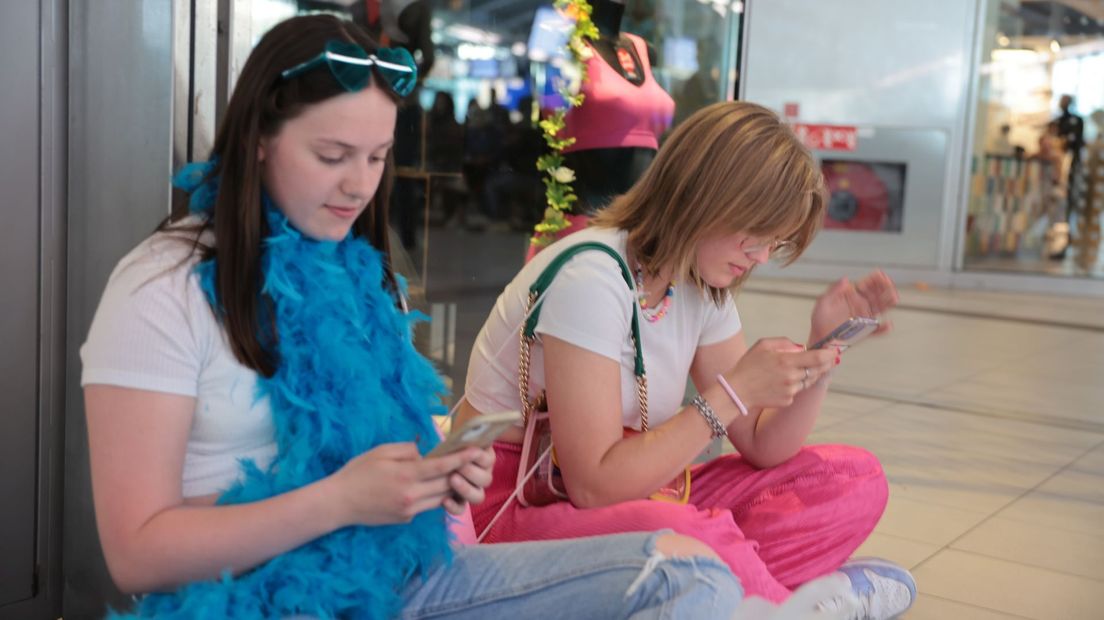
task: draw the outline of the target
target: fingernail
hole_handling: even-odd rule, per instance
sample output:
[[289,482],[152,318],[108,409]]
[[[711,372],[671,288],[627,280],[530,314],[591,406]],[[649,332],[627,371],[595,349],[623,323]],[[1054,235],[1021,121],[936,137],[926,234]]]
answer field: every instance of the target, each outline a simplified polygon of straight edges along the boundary
[[838,365],[841,363],[841,357],[839,356],[838,355],[835,359],[835,364]]

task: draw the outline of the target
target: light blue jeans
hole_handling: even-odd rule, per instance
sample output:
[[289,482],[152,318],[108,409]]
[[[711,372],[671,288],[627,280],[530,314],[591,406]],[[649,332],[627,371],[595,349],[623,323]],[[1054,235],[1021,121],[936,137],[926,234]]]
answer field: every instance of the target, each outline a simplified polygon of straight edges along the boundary
[[657,537],[667,532],[622,534],[609,536],[538,542],[472,545],[457,549],[452,564],[435,570],[426,580],[412,582],[404,594],[408,602],[400,618],[411,620],[433,618],[485,620],[491,618],[520,618],[534,620],[570,617],[574,620],[630,618],[635,620],[677,618],[729,618],[743,596],[743,590],[725,563],[706,557],[667,557],[655,549]]

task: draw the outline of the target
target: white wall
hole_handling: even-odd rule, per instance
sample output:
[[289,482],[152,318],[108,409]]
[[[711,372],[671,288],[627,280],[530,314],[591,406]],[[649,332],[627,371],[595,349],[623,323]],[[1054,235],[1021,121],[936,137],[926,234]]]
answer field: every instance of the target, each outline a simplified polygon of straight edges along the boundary
[[749,3],[748,50],[744,80],[745,98],[780,110],[784,101],[801,102],[801,119],[808,122],[867,124],[895,127],[959,127],[965,108],[965,88],[971,62],[977,0],[760,0]]
[[[863,270],[873,265],[896,265],[948,275],[953,271],[960,216],[959,190],[969,171],[964,169],[968,103],[974,65],[974,38],[979,0],[761,0],[749,2],[746,50],[741,97],[781,111],[786,102],[798,102],[800,122],[854,125],[875,130],[912,129],[943,133],[946,138],[941,162],[943,185],[929,202],[905,205],[905,234],[898,239],[883,238],[865,253],[855,248],[875,238],[871,233],[824,232],[810,253],[816,260],[804,260],[786,270],[790,276],[824,278]],[[909,235],[909,218],[925,221],[923,239]],[[916,243],[932,244],[919,253]],[[931,260],[914,260],[921,253]],[[895,260],[894,247],[901,255]]]

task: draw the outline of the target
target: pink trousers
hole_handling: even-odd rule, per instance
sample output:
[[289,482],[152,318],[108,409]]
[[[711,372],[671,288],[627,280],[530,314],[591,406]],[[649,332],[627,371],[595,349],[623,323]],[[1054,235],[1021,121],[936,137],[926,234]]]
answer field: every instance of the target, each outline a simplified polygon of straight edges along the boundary
[[[795,457],[773,468],[757,470],[737,455],[722,456],[692,469],[691,498],[685,505],[649,500],[635,500],[600,508],[578,509],[566,501],[539,508],[526,508],[513,501],[483,541],[489,543],[572,538],[606,534],[670,529],[709,544],[739,579],[747,595],[756,595],[778,603],[802,583],[836,570],[869,535],[883,513],[889,495],[886,479],[877,458],[863,449],[840,445],[805,446]],[[500,442],[495,444],[497,459],[486,501],[472,509],[476,532],[482,532],[515,488],[521,445]]]

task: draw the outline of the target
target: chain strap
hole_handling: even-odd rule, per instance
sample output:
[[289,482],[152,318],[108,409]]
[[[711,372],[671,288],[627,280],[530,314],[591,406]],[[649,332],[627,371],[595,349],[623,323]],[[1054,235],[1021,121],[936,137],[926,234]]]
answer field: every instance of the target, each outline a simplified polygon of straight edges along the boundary
[[[529,395],[530,353],[530,339],[525,336],[524,321],[519,331],[519,361],[518,384],[521,406],[522,404],[523,425],[527,425],[530,413],[537,407],[539,399],[530,400]],[[538,297],[538,293],[534,291],[529,294],[526,312],[526,316],[529,316]]]
[[[526,337],[524,324],[519,331],[519,351],[518,386],[523,418],[523,425],[527,425],[531,412],[546,406],[546,395],[543,391],[531,400],[529,396],[529,387],[531,356],[531,345],[532,339]],[[638,399],[642,432],[649,431],[648,412],[647,378],[645,373],[636,377]],[[527,305],[526,316],[530,314],[538,297],[537,292],[530,292]],[[633,336],[634,347],[639,348],[638,340]]]

